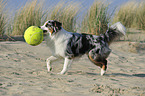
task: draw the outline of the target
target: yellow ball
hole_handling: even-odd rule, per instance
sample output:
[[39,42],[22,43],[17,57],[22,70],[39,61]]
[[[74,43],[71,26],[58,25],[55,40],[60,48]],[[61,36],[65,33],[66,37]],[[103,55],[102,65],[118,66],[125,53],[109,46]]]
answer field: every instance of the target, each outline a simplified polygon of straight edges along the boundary
[[27,28],[24,34],[24,38],[27,43],[33,46],[39,45],[43,40],[43,30],[41,29],[36,26],[29,26],[31,27]]

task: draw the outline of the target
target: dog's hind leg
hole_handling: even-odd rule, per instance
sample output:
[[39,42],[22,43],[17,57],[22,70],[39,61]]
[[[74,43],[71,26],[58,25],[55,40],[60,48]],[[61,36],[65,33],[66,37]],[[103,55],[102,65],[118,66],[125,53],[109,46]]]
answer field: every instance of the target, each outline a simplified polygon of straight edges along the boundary
[[101,76],[104,75],[107,69],[107,60],[106,59],[102,60],[100,60],[97,58],[98,59],[93,59],[89,54],[88,56],[89,58],[93,63],[101,68]]
[[74,59],[71,59],[65,58],[64,63],[63,70],[59,73],[57,74],[65,74],[69,68],[73,60]]
[[46,60],[48,72],[50,72],[52,68],[51,67],[51,63],[56,60],[59,59],[53,56],[49,56],[51,57],[47,58],[47,60]]
[[102,76],[106,73],[107,67],[107,60],[102,61],[103,65],[102,63],[101,73],[101,77]]

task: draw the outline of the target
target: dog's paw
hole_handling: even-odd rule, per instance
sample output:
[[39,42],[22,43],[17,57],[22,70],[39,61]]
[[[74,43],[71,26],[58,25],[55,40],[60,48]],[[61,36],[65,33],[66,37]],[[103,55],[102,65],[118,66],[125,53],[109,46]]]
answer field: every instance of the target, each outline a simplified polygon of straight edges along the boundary
[[56,73],[62,75],[66,73],[64,72],[59,72],[61,73]]
[[52,70],[52,68],[48,68],[48,72],[51,72]]
[[105,70],[101,69],[101,76],[102,76],[107,72]]

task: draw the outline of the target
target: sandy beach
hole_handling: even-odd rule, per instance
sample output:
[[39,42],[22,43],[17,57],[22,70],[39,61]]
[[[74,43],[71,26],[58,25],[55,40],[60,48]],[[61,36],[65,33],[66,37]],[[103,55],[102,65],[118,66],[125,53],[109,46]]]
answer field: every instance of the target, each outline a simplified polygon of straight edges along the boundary
[[0,96],[145,96],[145,44],[143,44],[132,42],[116,42],[111,45],[112,51],[108,59],[108,68],[107,72],[104,76],[100,76],[100,69],[96,66],[91,63],[85,55],[79,60],[73,63],[70,70],[64,75],[55,74],[61,71],[63,64],[63,60],[56,62],[52,64],[53,70],[52,68],[52,73],[48,73],[47,70],[45,60],[51,55],[49,50],[44,41],[40,45],[36,46],[31,46],[24,42],[20,41],[13,42],[11,41],[6,41],[4,42],[0,42]]

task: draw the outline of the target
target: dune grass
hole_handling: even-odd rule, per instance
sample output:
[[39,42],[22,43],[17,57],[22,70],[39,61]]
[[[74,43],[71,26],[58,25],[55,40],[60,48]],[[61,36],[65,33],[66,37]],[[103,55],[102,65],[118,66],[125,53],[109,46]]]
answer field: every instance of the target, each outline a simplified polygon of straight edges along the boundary
[[114,22],[119,21],[121,21],[126,27],[130,28],[134,26],[136,26],[135,23],[137,18],[136,18],[137,4],[135,1],[130,1],[126,3],[121,6],[118,12],[116,11],[114,18]]
[[[19,35],[23,35],[26,28],[33,25],[38,26],[42,25],[46,20],[57,20],[63,24],[63,28],[67,30],[67,31],[74,32],[78,31],[82,32],[86,32],[86,33],[98,35],[104,33],[108,28],[108,23],[110,23],[112,17],[114,22],[114,23],[120,21],[128,28],[132,28],[141,29],[145,30],[145,4],[144,2],[130,1],[122,5],[121,6],[116,12],[114,17],[113,18],[112,15],[115,10],[116,9],[112,9],[113,11],[110,15],[108,9],[109,5],[106,1],[102,0],[98,0],[94,2],[90,8],[88,9],[87,13],[84,17],[80,17],[83,19],[80,25],[78,24],[79,19],[78,15],[81,10],[81,4],[77,2],[69,2],[66,0],[62,0],[54,6],[49,7],[50,10],[46,10],[45,13],[42,7],[43,7],[43,3],[38,2],[38,0],[28,0],[26,4],[19,9],[16,13],[12,21],[8,21],[5,10],[4,9],[6,3],[4,0],[0,0],[0,35],[3,35],[6,30],[10,32],[7,32],[12,34],[9,34],[14,36]],[[133,40],[134,37],[128,37],[128,34],[125,40]],[[140,40],[140,35],[139,38]]]
[[143,0],[139,5],[138,9],[137,10],[137,19],[138,17],[137,24],[139,29],[145,30],[145,2]]
[[129,28],[143,29],[144,30],[145,28],[145,5],[144,1],[139,2],[137,1],[130,1],[122,5],[121,6],[119,10],[120,11],[116,11],[115,15],[113,19],[114,19],[113,22],[120,21],[128,28]]
[[106,4],[104,0],[103,1],[99,0],[96,1],[95,0],[92,6],[91,6],[87,13],[87,15],[85,15],[84,20],[82,22],[82,26],[81,31],[84,32],[97,35],[104,33],[108,28],[108,24],[110,21],[112,14],[110,16],[108,13],[108,8],[109,4]]
[[[136,42],[145,42],[145,38],[144,37],[145,33],[144,29],[145,31],[145,2],[142,0],[140,2],[133,0],[134,1],[129,1],[126,3],[120,6],[120,8],[116,12],[114,17],[113,20],[114,23],[118,21],[120,21],[128,30],[128,31],[125,37],[122,38],[122,40],[124,40]],[[135,32],[132,31],[136,30],[135,31]]]
[[23,35],[25,30],[30,26],[34,25],[35,26],[40,26],[42,21],[42,19],[45,13],[43,12],[42,7],[44,5],[36,0],[31,0],[33,1],[28,0],[26,4],[19,9],[18,11],[15,15],[13,22],[12,29],[13,27],[12,31],[12,35]]
[[76,32],[76,26],[77,16],[80,8],[80,4],[77,2],[67,2],[64,0],[62,0],[56,5],[55,6],[50,13],[51,14],[50,17],[51,20],[56,20],[62,23],[64,29],[71,32]]
[[6,29],[7,22],[6,13],[5,15],[4,10],[6,3],[6,2],[2,0],[0,0],[0,35],[1,37],[4,33]]

